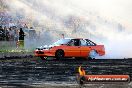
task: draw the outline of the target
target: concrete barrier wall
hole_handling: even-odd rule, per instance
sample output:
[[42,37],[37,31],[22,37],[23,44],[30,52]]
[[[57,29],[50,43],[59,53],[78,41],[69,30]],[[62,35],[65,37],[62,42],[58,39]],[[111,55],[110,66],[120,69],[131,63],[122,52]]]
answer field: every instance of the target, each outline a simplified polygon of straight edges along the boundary
[[7,49],[16,48],[16,41],[0,41],[0,49]]
[[17,48],[17,42],[15,41],[0,41],[0,51],[9,50],[14,50],[18,49],[19,50],[23,49],[32,51],[33,50],[38,46],[37,44],[39,43],[35,43],[38,41],[34,40],[30,41],[31,40],[25,39],[24,42],[24,46],[22,47],[18,46]]
[[[14,57],[18,57],[19,58],[20,57],[33,56],[33,51],[29,52],[24,51],[20,52],[9,52],[6,51],[6,53],[4,50],[17,50],[16,48],[17,48],[16,45],[16,41],[0,41],[0,51],[4,51],[2,52],[0,52],[0,59],[3,58]],[[18,51],[20,50],[18,48],[18,50]]]
[[11,58],[15,57],[19,57],[17,58],[21,57],[19,58],[24,57],[33,56],[33,52],[3,52],[5,53],[1,52],[0,55],[0,60],[1,58],[5,58],[5,59],[9,57],[13,57]]

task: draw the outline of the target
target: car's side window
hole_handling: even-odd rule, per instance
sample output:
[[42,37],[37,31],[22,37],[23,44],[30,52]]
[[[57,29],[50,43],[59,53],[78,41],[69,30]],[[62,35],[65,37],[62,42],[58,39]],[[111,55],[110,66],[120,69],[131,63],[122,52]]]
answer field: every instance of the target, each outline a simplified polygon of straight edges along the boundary
[[71,46],[79,46],[79,40],[77,39],[72,39],[69,43],[68,45]]
[[70,46],[74,46],[74,40],[72,40],[67,44]]
[[74,39],[74,45],[76,46],[80,46],[80,40],[78,39]]
[[81,42],[81,46],[87,46],[87,44],[86,40],[81,39],[80,42]]

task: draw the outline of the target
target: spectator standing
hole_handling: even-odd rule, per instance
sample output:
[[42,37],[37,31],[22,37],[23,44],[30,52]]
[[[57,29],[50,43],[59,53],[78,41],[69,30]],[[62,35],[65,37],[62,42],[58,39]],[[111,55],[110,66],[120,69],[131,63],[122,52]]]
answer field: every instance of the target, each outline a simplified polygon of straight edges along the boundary
[[21,29],[23,28],[20,28],[19,35],[19,47],[22,48],[24,47],[24,37],[25,35],[23,30]]
[[4,39],[4,31],[1,25],[0,28],[0,41],[3,41]]
[[11,26],[9,29],[9,39],[11,42],[14,38],[14,31]]

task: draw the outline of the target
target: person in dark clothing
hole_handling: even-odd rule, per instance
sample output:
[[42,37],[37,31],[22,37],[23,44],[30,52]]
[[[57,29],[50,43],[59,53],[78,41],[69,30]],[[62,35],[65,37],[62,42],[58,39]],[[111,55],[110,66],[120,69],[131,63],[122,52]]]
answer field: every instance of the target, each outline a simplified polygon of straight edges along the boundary
[[9,30],[8,32],[6,25],[4,28],[4,37],[5,41],[9,41]]
[[20,28],[19,35],[19,43],[18,44],[20,45],[17,45],[21,48],[25,47],[24,46],[24,37],[25,35],[23,30],[21,29],[23,28]]
[[4,40],[4,31],[1,25],[0,27],[0,40]]
[[19,40],[24,40],[24,37],[25,35],[21,27],[20,29],[19,36]]

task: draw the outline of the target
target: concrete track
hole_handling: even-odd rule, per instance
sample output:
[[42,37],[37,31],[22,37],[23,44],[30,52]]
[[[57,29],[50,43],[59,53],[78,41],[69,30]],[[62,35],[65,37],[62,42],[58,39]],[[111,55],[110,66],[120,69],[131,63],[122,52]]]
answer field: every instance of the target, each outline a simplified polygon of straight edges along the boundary
[[[37,58],[22,58],[24,59],[10,60],[6,60],[8,61],[1,60],[0,63],[0,86],[3,87],[23,87],[21,88],[25,87],[29,88],[30,87],[43,87],[50,88],[55,87],[66,88],[66,86],[73,88],[79,87],[77,86],[76,79],[77,69],[80,65],[85,69],[87,74],[129,74],[132,80],[132,59],[120,59],[114,60],[116,59],[111,60],[109,59],[91,60],[79,60],[71,59],[55,60],[43,61]],[[98,87],[105,88],[111,88],[109,85],[113,85],[113,87],[112,88],[132,88],[132,83],[128,83],[128,84],[117,85],[111,84],[88,84],[87,87],[94,88],[100,88]]]

